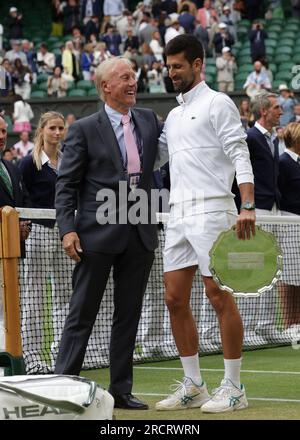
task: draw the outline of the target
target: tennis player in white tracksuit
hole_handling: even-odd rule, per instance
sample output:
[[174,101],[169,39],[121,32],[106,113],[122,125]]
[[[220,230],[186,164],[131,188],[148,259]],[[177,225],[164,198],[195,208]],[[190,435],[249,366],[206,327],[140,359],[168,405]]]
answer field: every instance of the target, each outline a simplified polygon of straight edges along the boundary
[[[213,91],[200,79],[203,61],[203,48],[194,36],[182,35],[171,40],[166,47],[167,63],[169,74],[176,91],[181,92],[178,98],[179,106],[170,112],[160,139],[162,146],[166,141],[168,146],[171,183],[170,206],[170,218],[167,229],[164,256],[164,265],[166,292],[165,298],[169,311],[173,333],[180,356],[184,372],[184,379],[173,394],[156,404],[157,410],[174,410],[200,406],[203,412],[221,412],[242,409],[248,406],[244,388],[240,383],[241,354],[243,337],[242,322],[233,297],[220,289],[213,280],[209,268],[209,250],[220,232],[236,224],[239,239],[249,238],[255,227],[253,175],[244,133],[237,109],[229,97],[224,94]],[[224,355],[225,374],[220,387],[210,396],[201,376],[198,355],[198,335],[196,325],[190,307],[190,295],[193,278],[198,267],[202,275],[207,297],[214,308],[219,322]],[[231,189],[235,172],[241,195],[242,205],[241,213],[238,218]]]

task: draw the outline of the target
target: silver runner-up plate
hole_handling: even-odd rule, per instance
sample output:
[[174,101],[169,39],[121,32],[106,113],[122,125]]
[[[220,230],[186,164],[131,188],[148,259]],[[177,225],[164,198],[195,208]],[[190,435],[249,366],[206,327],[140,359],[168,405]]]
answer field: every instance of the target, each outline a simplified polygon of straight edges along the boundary
[[273,234],[265,231],[256,225],[256,234],[248,240],[241,240],[237,238],[235,226],[229,230],[222,232],[214,243],[209,253],[210,257],[210,270],[214,279],[221,289],[225,290],[238,297],[245,296],[254,296],[256,297],[265,292],[271,290],[280,278],[282,273],[283,263],[283,259],[282,252]]

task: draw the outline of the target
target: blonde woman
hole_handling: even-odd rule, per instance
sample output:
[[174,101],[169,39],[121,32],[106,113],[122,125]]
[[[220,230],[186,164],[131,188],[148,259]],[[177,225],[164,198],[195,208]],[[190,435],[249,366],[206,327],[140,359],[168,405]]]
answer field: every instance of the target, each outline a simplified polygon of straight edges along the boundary
[[[63,318],[71,294],[68,290],[67,280],[64,282],[64,264],[68,264],[62,249],[57,226],[55,220],[32,220],[32,232],[26,247],[26,258],[24,262],[24,283],[25,289],[22,296],[22,325],[23,347],[27,372],[47,372],[51,370],[58,346],[63,326]],[[23,174],[24,182],[29,194],[32,208],[54,208],[55,190],[57,175],[62,157],[60,149],[65,130],[65,121],[62,114],[51,111],[41,115],[34,139],[34,147],[31,154],[22,159],[20,167]],[[50,345],[50,337],[47,344],[45,337],[47,322],[53,321],[53,328],[54,338],[51,348],[51,360],[47,351]],[[50,319],[46,315],[48,307],[44,307],[52,291],[52,312],[49,313]]]

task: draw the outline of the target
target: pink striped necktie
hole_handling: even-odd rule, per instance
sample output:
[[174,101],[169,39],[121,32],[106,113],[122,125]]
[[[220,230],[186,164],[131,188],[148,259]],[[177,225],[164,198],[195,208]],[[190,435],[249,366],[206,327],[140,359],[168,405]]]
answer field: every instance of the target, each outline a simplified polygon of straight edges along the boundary
[[123,115],[121,120],[123,125],[124,136],[124,140],[126,148],[127,156],[127,170],[128,174],[136,173],[140,173],[140,159],[138,149],[133,133],[131,129],[130,120],[130,115]]

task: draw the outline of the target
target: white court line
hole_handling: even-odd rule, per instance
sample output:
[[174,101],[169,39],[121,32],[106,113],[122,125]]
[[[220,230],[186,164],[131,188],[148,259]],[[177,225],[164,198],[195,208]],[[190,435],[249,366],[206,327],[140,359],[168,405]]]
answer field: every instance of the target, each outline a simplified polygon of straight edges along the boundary
[[[258,370],[241,370],[241,373],[248,373],[269,374],[276,374],[295,375],[300,375],[300,372],[288,371],[278,371]],[[171,371],[173,370],[178,371],[182,371],[182,368],[172,367],[171,368],[165,367],[141,367],[135,366],[134,369],[163,370],[167,370]],[[214,372],[224,372],[224,369],[217,369],[201,368],[201,371]]]
[[[262,398],[258,397],[250,398],[247,396],[247,400],[260,401],[279,402],[283,402],[300,403],[300,400],[292,399],[273,398]],[[134,395],[139,396],[145,396],[164,397],[168,395],[169,394],[153,393],[134,393]]]

